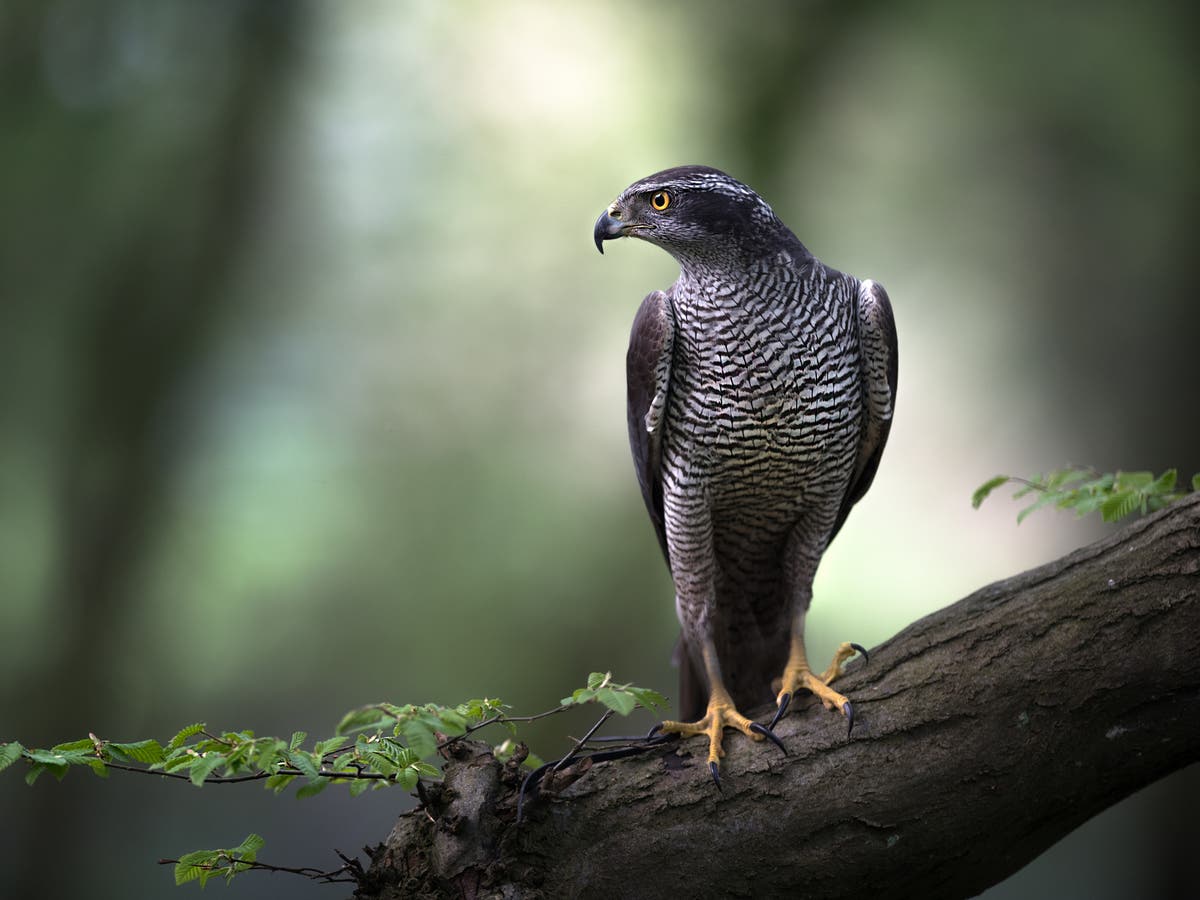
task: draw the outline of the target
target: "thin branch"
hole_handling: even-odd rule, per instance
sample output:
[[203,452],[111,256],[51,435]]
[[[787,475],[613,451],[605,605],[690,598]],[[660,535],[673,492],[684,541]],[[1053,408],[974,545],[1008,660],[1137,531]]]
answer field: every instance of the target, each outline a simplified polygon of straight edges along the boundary
[[[294,874],[322,883],[358,883],[359,878],[355,876],[355,867],[348,863],[334,870],[324,871],[314,867],[295,867],[279,866],[262,862],[231,859],[228,863],[192,864],[195,868],[210,871],[224,873],[233,869],[237,873],[253,870]],[[169,858],[160,858],[157,862],[161,865],[178,865],[181,860]],[[336,877],[350,872],[352,877],[346,878]],[[358,872],[361,875],[361,866],[357,866]]]

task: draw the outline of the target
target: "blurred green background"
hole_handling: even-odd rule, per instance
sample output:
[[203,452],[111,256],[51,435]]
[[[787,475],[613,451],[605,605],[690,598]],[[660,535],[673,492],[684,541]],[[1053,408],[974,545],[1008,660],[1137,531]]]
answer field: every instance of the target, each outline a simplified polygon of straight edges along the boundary
[[[396,2],[318,3],[9,0],[0,10],[0,737],[40,746],[94,732],[113,739],[165,736],[197,719],[219,728],[327,734],[345,709],[373,700],[454,702],[486,693],[529,713],[548,708],[596,668],[674,693],[672,589],[632,476],[625,436],[623,360],[628,327],[641,296],[676,277],[666,254],[628,241],[601,258],[590,240],[593,219],[627,183],[664,166],[715,164],[755,186],[813,251],[832,266],[885,283],[894,302],[902,355],[898,416],[877,482],[825,559],[809,621],[810,650],[821,659],[847,637],[869,645],[983,584],[1053,558],[1102,534],[1100,527],[1048,512],[1015,527],[1015,506],[1002,497],[973,513],[970,491],[995,472],[1032,473],[1071,461],[1111,467],[1199,470],[1195,277],[1199,84],[1194,3],[725,2]],[[0,871],[9,896],[178,896],[156,859],[265,834],[267,862],[336,866],[332,851],[381,840],[408,799],[400,792],[276,799],[257,788],[193,787],[134,777],[43,779],[31,790],[11,771],[0,777]],[[987,897],[1181,897],[1193,862],[1200,779],[1194,767],[1105,812]],[[343,897],[348,890],[249,875],[220,896]],[[579,725],[555,720],[531,732],[535,751],[552,756]]]

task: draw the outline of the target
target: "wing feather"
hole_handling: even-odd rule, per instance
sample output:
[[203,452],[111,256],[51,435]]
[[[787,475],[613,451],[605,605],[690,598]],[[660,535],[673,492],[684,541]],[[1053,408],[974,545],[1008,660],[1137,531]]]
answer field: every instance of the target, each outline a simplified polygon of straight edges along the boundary
[[648,513],[653,524],[664,556],[670,566],[663,512],[663,497],[661,476],[662,430],[669,390],[674,331],[674,317],[669,296],[661,291],[654,291],[644,299],[634,319],[627,356],[627,418],[630,445],[637,478]]
[[893,313],[887,293],[880,284],[868,279],[860,284],[857,300],[865,422],[853,476],[839,512],[830,540],[838,533],[854,504],[864,496],[872,483],[890,432],[897,389],[898,361],[897,337]]

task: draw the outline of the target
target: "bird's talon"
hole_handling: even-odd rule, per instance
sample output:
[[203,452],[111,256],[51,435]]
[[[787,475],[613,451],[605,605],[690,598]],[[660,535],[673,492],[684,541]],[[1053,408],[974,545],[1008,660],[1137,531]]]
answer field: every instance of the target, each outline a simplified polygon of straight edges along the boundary
[[767,728],[756,722],[750,725],[751,731],[764,737],[771,741],[782,751],[785,756],[789,753],[780,738]]
[[773,731],[776,725],[786,712],[788,708],[791,698],[791,693],[783,693],[779,699],[777,710],[767,730]]
[[863,656],[864,662],[864,666],[869,664],[869,655],[867,650],[861,645],[853,642],[849,642],[851,647]]
[[723,793],[723,790],[719,774],[719,767],[717,761],[709,761],[709,770],[712,778],[718,790]]
[[843,706],[843,710],[842,710],[848,721],[847,739],[849,738],[854,722],[854,711],[850,702],[846,701]]
[[646,740],[649,740],[662,732],[663,723],[659,722],[648,731],[646,736]]

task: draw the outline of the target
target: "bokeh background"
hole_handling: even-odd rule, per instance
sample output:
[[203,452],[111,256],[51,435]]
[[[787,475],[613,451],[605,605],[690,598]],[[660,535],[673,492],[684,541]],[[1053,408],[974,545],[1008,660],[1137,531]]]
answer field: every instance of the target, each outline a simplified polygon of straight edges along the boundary
[[[452,702],[488,694],[529,713],[548,708],[596,668],[674,693],[672,593],[626,457],[623,370],[626,332],[641,296],[674,280],[673,260],[651,247],[624,241],[601,258],[590,240],[593,219],[628,182],[663,167],[696,161],[720,166],[756,187],[817,255],[838,268],[885,283],[893,299],[902,347],[898,415],[877,482],[825,559],[808,628],[817,658],[848,637],[869,645],[974,589],[1094,540],[1102,526],[1047,512],[1015,526],[1016,506],[1003,496],[972,512],[970,491],[995,472],[1034,473],[1071,461],[1107,467],[1198,470],[1196,279],[1200,86],[1195,5],[1181,2],[662,2],[215,2],[8,0],[0,9],[0,733],[37,747],[95,732],[111,739],[164,738],[192,720],[227,729],[328,734],[344,710],[374,700]],[[255,786],[202,788],[116,774],[105,782],[81,772],[26,788],[15,769],[0,776],[0,876],[7,896],[177,896],[160,858],[265,834],[267,862],[336,866],[333,853],[381,840],[408,799],[399,791],[275,798]],[[1182,897],[1198,842],[1195,766],[1106,811],[987,897]],[[342,897],[348,890],[251,874],[220,896]],[[581,724],[555,720],[529,732],[535,751],[552,756]]]

